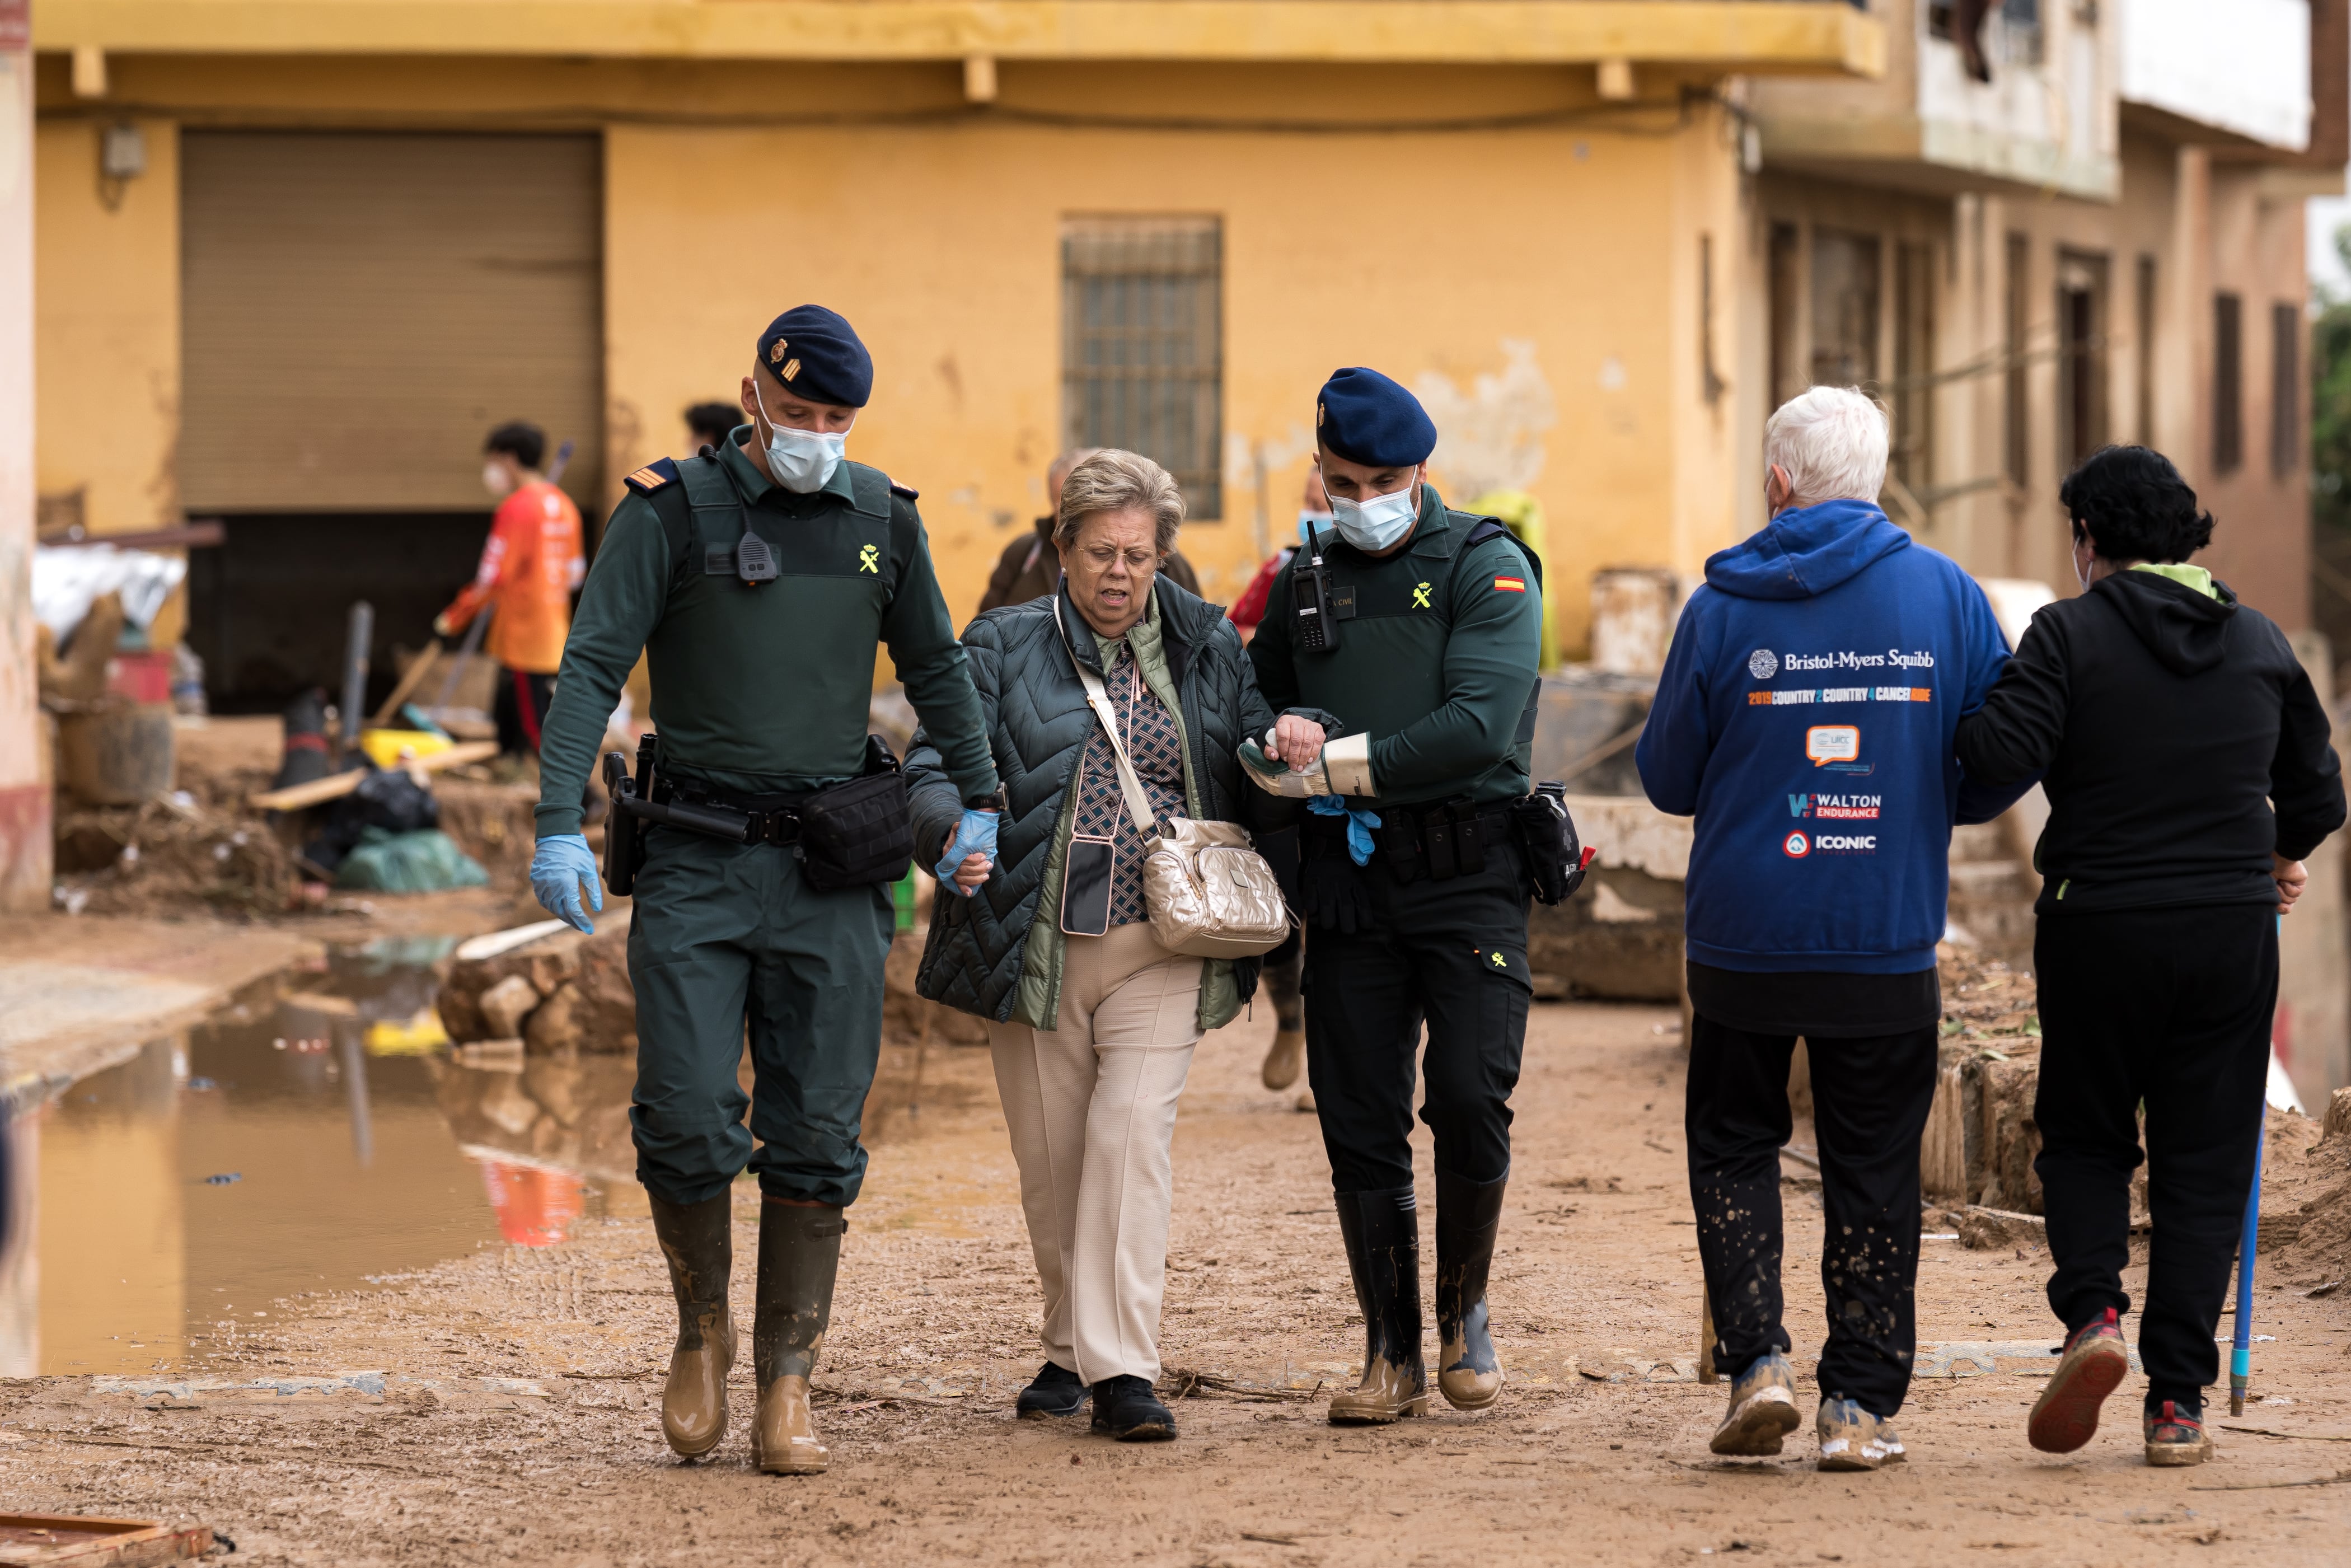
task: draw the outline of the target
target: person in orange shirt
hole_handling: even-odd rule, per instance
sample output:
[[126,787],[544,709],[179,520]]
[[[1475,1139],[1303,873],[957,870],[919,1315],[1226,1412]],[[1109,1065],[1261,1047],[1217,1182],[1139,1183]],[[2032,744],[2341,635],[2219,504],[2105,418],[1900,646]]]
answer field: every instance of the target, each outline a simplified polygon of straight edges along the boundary
[[445,639],[459,634],[486,608],[493,617],[486,634],[486,651],[500,667],[493,712],[503,752],[535,753],[569,629],[571,597],[581,586],[586,569],[580,517],[572,500],[539,469],[547,444],[543,431],[525,422],[510,422],[490,432],[485,445],[484,484],[500,500],[475,577],[433,622],[435,632]]

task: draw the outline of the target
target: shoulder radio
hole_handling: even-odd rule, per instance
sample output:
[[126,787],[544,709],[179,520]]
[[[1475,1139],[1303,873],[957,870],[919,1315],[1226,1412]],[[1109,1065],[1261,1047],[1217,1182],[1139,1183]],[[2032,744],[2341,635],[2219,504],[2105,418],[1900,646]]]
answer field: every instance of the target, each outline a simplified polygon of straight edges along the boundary
[[1310,521],[1306,544],[1293,565],[1293,607],[1299,647],[1307,652],[1324,652],[1336,648],[1339,638],[1338,620],[1334,611],[1334,595],[1332,571],[1324,563],[1319,532]]

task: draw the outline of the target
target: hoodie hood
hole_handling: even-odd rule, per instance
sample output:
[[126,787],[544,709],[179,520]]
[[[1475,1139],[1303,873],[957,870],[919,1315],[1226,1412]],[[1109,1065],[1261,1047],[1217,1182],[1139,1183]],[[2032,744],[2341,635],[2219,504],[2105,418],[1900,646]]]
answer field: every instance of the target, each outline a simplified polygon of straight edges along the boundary
[[1876,503],[1840,498],[1806,507],[1787,509],[1742,543],[1710,557],[1705,567],[1706,582],[1719,591],[1743,599],[1792,601],[1811,598],[1841,585],[1873,564],[1910,546],[1910,536],[1893,525]]
[[2223,660],[2228,628],[2239,602],[2225,584],[2214,580],[2212,598],[2175,579],[2151,572],[2124,570],[2098,580],[2088,590],[2114,610],[2159,663],[2176,674],[2194,675],[2216,667]]

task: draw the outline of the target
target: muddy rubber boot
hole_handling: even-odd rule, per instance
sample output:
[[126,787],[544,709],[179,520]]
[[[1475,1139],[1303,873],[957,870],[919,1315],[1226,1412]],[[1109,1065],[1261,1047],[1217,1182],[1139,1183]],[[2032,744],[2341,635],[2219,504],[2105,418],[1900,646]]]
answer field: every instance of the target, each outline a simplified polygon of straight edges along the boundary
[[1279,965],[1270,965],[1263,970],[1264,988],[1271,1001],[1278,1030],[1261,1066],[1261,1082],[1268,1091],[1287,1091],[1297,1080],[1304,1064],[1305,1050],[1301,998],[1299,991],[1300,960],[1293,946],[1290,959]]
[[751,1438],[753,1462],[760,1472],[782,1475],[815,1475],[827,1469],[830,1451],[818,1441],[813,1427],[810,1383],[829,1322],[845,1219],[840,1208],[787,1204],[769,1197],[762,1204],[754,1327],[754,1360],[758,1396]]
[[1284,1027],[1279,1029],[1261,1066],[1261,1082],[1266,1089],[1278,1092],[1288,1089],[1299,1077],[1304,1060],[1305,1040],[1302,1029]]
[[724,1193],[691,1207],[676,1205],[647,1194],[656,1236],[668,1267],[678,1310],[679,1326],[663,1397],[663,1430],[669,1446],[681,1457],[699,1459],[723,1442],[727,1424],[726,1381],[737,1346],[727,1300],[732,1255],[730,1195]]
[[1421,1353],[1421,1316],[1417,1269],[1417,1212],[1413,1188],[1403,1188],[1336,1195],[1336,1206],[1353,1282],[1366,1330],[1365,1364],[1357,1389],[1333,1396],[1327,1417],[1334,1425],[1384,1424],[1426,1413],[1426,1376]]
[[1437,1206],[1436,1239],[1437,1262],[1435,1305],[1440,1342],[1438,1388],[1448,1404],[1462,1411],[1481,1411],[1497,1402],[1505,1378],[1489,1335],[1486,1294],[1507,1178],[1481,1184],[1439,1172],[1436,1178]]

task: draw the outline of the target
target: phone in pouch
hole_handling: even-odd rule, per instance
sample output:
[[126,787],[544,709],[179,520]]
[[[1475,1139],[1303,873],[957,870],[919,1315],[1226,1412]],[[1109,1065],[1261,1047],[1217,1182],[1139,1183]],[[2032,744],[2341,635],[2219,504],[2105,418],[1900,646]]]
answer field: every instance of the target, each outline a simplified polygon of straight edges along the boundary
[[1066,935],[1103,936],[1108,931],[1114,867],[1114,840],[1103,837],[1072,835],[1066,852],[1061,904],[1061,929]]

